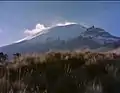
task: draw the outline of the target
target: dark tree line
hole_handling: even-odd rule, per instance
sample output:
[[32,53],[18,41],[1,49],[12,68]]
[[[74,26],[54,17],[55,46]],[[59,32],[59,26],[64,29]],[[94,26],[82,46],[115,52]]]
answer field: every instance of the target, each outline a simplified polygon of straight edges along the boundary
[[0,62],[3,62],[7,60],[8,59],[8,55],[3,53],[4,52],[0,52]]
[[[8,55],[3,53],[4,52],[0,52],[0,63],[2,63],[8,60]],[[20,53],[17,53],[13,54],[14,58],[18,58],[22,55]]]
[[14,58],[18,58],[22,55],[20,53],[17,53],[13,54]]

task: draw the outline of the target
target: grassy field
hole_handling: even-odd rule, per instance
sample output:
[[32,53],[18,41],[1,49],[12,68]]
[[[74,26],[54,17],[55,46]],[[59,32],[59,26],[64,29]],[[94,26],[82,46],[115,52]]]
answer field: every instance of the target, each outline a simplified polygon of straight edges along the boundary
[[82,52],[49,52],[51,53],[41,54],[25,55],[14,59],[10,62],[4,62],[5,64],[2,63],[0,66],[0,93],[120,93],[120,56],[115,54],[109,53],[102,53]]

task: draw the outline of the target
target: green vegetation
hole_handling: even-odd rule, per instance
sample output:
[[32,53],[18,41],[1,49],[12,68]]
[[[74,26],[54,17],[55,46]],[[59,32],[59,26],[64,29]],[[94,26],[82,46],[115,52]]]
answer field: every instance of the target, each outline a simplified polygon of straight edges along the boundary
[[16,57],[11,62],[4,64],[3,63],[3,57],[5,62],[7,59],[7,55],[5,60],[5,54],[1,53],[0,58],[0,60],[2,63],[0,67],[0,93],[120,93],[120,56],[112,53],[102,53],[82,52],[51,52],[45,54],[21,55],[17,53],[13,55]]

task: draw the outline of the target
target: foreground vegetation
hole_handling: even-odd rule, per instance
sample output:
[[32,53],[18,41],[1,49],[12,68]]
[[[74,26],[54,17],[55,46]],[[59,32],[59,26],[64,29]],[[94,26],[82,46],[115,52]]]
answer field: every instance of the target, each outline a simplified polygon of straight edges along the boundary
[[120,56],[115,54],[109,53],[103,53],[81,52],[71,52],[73,53],[67,52],[49,52],[51,53],[42,54],[38,55],[38,54],[19,56],[17,55],[11,62],[7,62],[7,57],[4,61],[4,64],[2,58],[0,58],[2,63],[1,62],[0,71],[0,93],[120,93]]

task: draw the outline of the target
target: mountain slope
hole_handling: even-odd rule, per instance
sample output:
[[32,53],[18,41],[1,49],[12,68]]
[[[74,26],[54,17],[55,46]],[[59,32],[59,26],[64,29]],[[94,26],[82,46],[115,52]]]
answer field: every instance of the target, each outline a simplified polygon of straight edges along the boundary
[[0,48],[0,51],[4,52],[8,54],[12,54],[18,52],[23,53],[40,52],[46,52],[52,49],[65,50],[70,50],[87,48],[97,51],[97,48],[100,51],[102,51],[103,48],[106,49],[110,47],[114,49],[116,45],[119,46],[120,37],[118,37],[114,36],[107,32],[103,29],[99,28],[97,28],[93,26],[89,28],[87,28],[79,24],[69,24],[71,25],[62,26],[58,26],[50,28],[46,30],[45,29],[43,34],[39,33],[31,37],[28,38],[30,39],[27,39],[14,43],[10,45],[6,46]]

